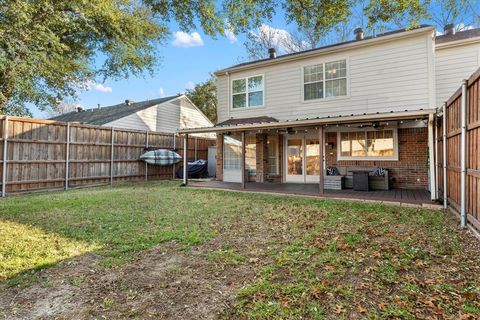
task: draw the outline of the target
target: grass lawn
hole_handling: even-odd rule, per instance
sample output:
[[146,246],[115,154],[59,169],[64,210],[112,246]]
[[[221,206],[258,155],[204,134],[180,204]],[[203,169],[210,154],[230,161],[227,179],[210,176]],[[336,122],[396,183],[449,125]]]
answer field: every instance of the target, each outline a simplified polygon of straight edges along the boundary
[[[158,275],[141,263],[149,257],[144,253],[161,248],[153,263],[161,265],[167,258],[161,246],[176,243],[175,251],[184,258],[182,263],[164,270],[147,294],[159,298],[179,281],[203,278],[207,288],[220,281],[234,292],[235,300],[217,302],[223,305],[219,316],[224,318],[280,319],[369,318],[480,318],[480,280],[479,245],[470,234],[457,228],[457,222],[451,215],[438,211],[371,204],[183,188],[174,182],[150,182],[135,184],[9,197],[0,201],[0,280],[3,290],[15,297],[24,290],[43,281],[39,276],[44,268],[75,257],[93,254],[100,256],[98,274],[106,275],[117,270],[125,271],[123,278],[135,271],[152,277]],[[144,291],[132,281],[127,290],[125,282],[117,287],[126,292],[124,297],[112,289],[99,298],[99,307],[89,307],[90,315],[117,317],[123,314],[125,304],[140,301],[135,306],[137,312],[128,316],[143,318],[148,310],[154,311],[154,302],[141,300]],[[71,285],[93,293],[100,291],[97,280],[87,281],[91,275],[87,272],[70,278]],[[3,306],[0,298],[0,312],[12,315],[12,306]],[[172,302],[184,306],[192,301],[182,301],[177,292]],[[81,304],[72,307],[80,315],[85,306]],[[192,286],[180,290],[197,290]],[[87,296],[86,301],[98,299]]]

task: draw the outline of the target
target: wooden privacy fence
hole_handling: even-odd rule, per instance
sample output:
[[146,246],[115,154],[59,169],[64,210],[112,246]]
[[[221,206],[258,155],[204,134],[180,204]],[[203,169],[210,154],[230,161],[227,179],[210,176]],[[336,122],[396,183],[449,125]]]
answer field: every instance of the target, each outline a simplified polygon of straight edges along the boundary
[[[446,189],[446,197],[445,206],[449,206],[459,213],[462,221],[462,226],[468,226],[480,231],[480,108],[479,104],[480,96],[480,69],[468,79],[464,81],[462,85],[456,92],[444,105],[441,119],[437,123],[438,161],[438,183],[439,195],[445,200],[444,190]],[[443,142],[445,136],[445,151]]]
[[[146,147],[155,148],[176,149],[183,158],[183,137],[174,134],[129,130],[73,123],[68,123],[26,118],[4,116],[0,117],[1,136],[1,164],[2,197],[9,193],[97,185],[129,180],[171,179],[175,177],[175,172],[181,164],[165,166],[148,165],[138,159]],[[191,137],[188,141],[187,160],[207,159],[208,147],[216,144],[213,139]]]

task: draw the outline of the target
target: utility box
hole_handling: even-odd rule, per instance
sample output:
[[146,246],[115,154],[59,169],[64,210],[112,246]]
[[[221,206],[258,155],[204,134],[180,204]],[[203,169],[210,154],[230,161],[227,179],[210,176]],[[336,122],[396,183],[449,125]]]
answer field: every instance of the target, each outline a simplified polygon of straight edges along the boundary
[[215,177],[216,175],[216,146],[211,146],[209,147],[208,148],[208,176],[211,177]]

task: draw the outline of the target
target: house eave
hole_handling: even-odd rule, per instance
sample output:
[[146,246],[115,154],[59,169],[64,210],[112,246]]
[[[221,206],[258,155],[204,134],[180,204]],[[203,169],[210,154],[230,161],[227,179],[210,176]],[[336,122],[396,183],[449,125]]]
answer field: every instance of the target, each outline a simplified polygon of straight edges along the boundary
[[462,46],[471,44],[480,43],[480,37],[476,37],[474,38],[470,38],[461,40],[445,42],[443,43],[435,44],[435,49],[438,50],[445,49],[449,48]]
[[386,121],[387,120],[403,119],[403,120],[429,116],[436,113],[436,109],[421,109],[421,110],[394,112],[369,114],[342,116],[297,120],[276,122],[244,124],[233,126],[209,127],[184,129],[178,130],[178,134],[208,133],[227,132],[233,132],[253,130],[260,130],[277,129],[314,126],[323,125],[332,125],[344,123],[355,123],[367,121],[378,120]]

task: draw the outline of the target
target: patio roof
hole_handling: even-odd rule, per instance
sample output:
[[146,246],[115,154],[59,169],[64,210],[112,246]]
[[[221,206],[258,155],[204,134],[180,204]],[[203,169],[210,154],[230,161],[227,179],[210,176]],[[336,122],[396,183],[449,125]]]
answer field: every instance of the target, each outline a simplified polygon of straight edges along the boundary
[[394,111],[382,113],[370,113],[333,116],[310,118],[271,122],[246,123],[242,122],[238,124],[224,125],[218,125],[214,127],[206,127],[182,129],[177,132],[181,134],[202,133],[233,131],[241,131],[267,129],[274,129],[300,127],[321,125],[325,125],[347,123],[355,123],[367,121],[378,120],[386,121],[387,120],[413,119],[421,117],[425,117],[436,113],[436,109],[421,109],[417,110]]

